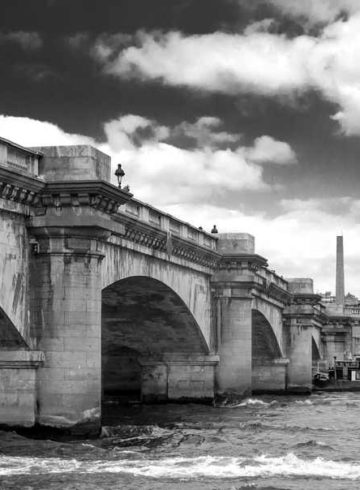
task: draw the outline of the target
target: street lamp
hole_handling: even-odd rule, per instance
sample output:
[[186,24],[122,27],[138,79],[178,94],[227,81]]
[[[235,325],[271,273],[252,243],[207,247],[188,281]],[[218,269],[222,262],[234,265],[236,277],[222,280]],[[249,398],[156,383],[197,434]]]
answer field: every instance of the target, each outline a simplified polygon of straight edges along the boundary
[[121,188],[122,177],[123,178],[125,174],[125,173],[123,169],[121,164],[118,164],[118,166],[115,172],[115,176],[117,177],[118,183],[118,187]]

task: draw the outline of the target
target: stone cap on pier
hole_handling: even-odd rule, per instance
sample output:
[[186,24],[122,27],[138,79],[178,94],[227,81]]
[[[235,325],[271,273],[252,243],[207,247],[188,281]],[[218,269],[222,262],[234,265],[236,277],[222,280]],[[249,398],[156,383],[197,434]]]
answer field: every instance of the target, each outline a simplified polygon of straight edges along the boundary
[[313,294],[313,279],[309,278],[285,278],[288,283],[288,289],[291,294]]
[[100,180],[110,182],[111,178],[111,158],[107,155],[93,147],[89,145],[72,145],[70,146],[45,146],[32,148],[43,155],[39,162],[39,177],[43,178],[47,181],[77,181],[82,180],[86,181],[93,180]]
[[221,233],[217,235],[218,241],[217,248],[218,252],[225,255],[254,254],[255,252],[255,237],[247,233]]

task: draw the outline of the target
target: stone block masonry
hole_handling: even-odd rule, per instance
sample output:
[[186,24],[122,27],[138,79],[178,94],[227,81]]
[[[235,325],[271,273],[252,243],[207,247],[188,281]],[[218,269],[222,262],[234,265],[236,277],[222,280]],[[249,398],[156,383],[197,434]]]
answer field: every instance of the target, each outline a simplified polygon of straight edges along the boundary
[[36,372],[39,366],[43,364],[44,360],[44,356],[42,352],[28,351],[0,351],[0,425],[29,427],[33,426],[36,420]]

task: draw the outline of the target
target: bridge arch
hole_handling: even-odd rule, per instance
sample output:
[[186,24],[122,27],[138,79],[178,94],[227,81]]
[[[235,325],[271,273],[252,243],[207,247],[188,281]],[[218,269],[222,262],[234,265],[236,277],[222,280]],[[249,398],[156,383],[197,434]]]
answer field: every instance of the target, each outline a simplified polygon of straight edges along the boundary
[[284,361],[279,343],[271,324],[262,312],[256,309],[252,309],[252,392],[280,391],[285,389],[286,377],[286,361]]
[[160,259],[155,252],[151,255],[133,250],[129,248],[125,248],[115,241],[106,243],[103,250],[104,254],[101,269],[103,289],[121,280],[133,277],[146,277],[159,281],[170,288],[183,302],[191,313],[200,329],[208,345],[211,343],[211,297],[210,276],[209,271],[201,268],[190,268],[180,264]]
[[253,363],[260,363],[263,361],[268,361],[282,357],[282,355],[280,347],[271,325],[264,315],[259,311],[253,308],[252,313],[252,355]]
[[156,279],[144,276],[132,276],[117,281],[102,290],[102,355],[103,389],[104,395],[126,394],[130,391],[139,393],[141,389],[142,377],[142,363],[151,360],[162,363],[169,356],[180,356],[209,355],[209,349],[207,343],[199,326],[190,310],[178,294],[167,285]]

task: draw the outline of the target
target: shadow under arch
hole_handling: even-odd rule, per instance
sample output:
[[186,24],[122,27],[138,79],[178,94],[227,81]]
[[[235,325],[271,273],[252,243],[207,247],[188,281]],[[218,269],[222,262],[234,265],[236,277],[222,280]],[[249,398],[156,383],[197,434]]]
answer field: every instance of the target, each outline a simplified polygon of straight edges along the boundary
[[160,281],[144,276],[132,276],[118,281],[104,288],[102,292],[102,358],[103,396],[127,396],[132,393],[136,397],[140,396],[141,372],[140,359],[147,358],[161,359],[164,354],[208,354],[209,350],[200,328],[189,309],[180,297],[169,287]]
[[271,325],[264,315],[259,311],[253,308],[252,313],[252,392],[254,393],[283,392],[286,388],[286,369],[287,360],[283,359],[282,353],[277,339]]
[[312,360],[313,364],[320,360],[321,360],[321,356],[319,350],[319,349],[313,336],[312,337]]
[[270,324],[263,314],[259,311],[254,309],[252,311],[252,356],[253,364],[257,364],[266,361],[281,358],[282,354],[276,337]]
[[29,348],[27,344],[23,338],[9,318],[0,306],[0,349],[10,350],[25,349]]

